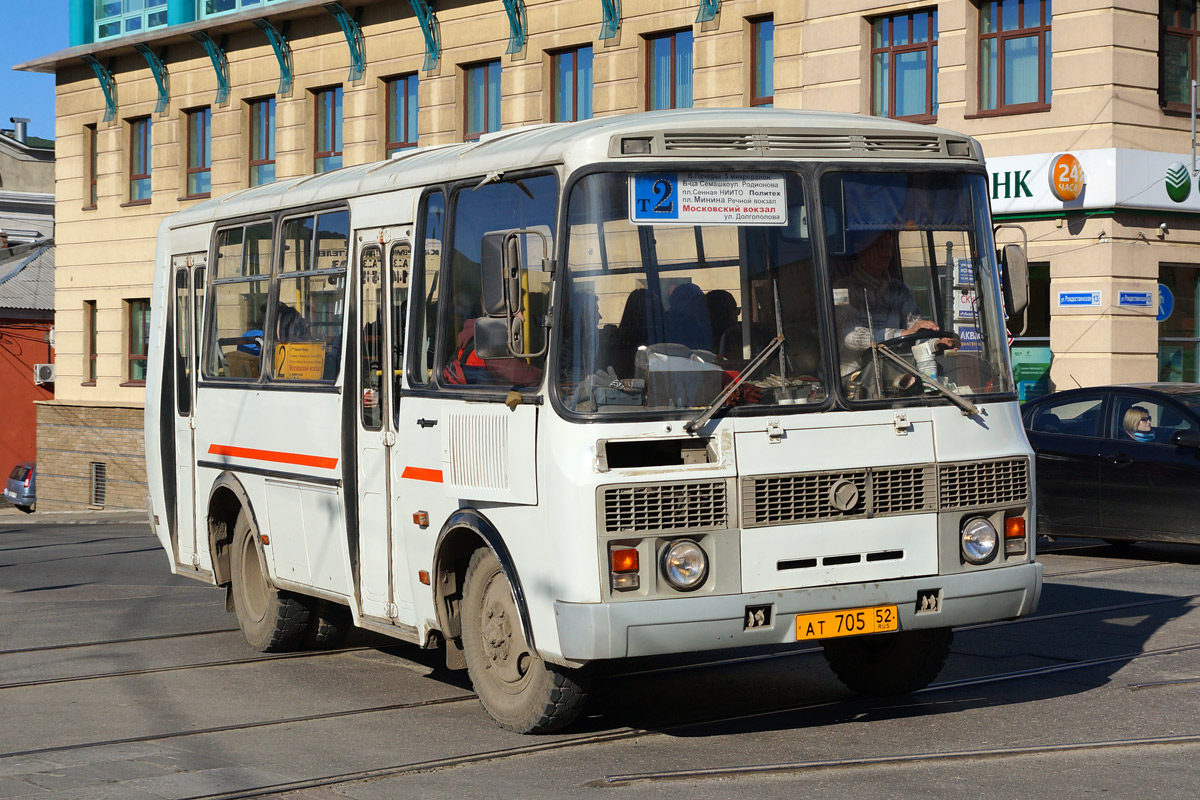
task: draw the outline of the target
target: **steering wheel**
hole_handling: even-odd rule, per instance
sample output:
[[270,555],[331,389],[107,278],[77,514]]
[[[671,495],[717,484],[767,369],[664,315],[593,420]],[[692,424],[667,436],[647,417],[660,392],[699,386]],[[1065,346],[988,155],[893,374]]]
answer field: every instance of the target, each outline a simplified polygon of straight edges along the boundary
[[920,329],[912,333],[892,338],[878,343],[892,349],[909,349],[919,341],[934,338],[940,339],[944,338],[959,339],[957,332],[941,329]]

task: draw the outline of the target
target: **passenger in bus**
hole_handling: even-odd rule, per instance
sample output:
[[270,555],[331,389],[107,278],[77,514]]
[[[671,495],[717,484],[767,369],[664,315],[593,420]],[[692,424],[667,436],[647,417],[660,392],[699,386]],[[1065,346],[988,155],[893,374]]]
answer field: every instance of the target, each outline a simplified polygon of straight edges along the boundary
[[711,333],[711,351],[723,358],[734,359],[742,357],[741,331],[738,320],[739,308],[736,300],[730,292],[722,289],[714,289],[705,294],[705,300]]
[[[841,360],[840,375],[845,378],[865,367],[865,354],[872,344],[923,330],[938,330],[937,324],[923,318],[911,291],[897,276],[897,238],[894,230],[860,232],[857,236],[857,257],[850,273],[834,282],[834,300]],[[938,343],[950,348],[957,344],[953,339],[943,338]]]
[[666,313],[666,332],[668,341],[683,345],[694,350],[710,350],[712,343],[712,333],[704,293],[698,285],[689,282],[677,285],[671,293],[669,309]]
[[633,377],[635,356],[639,347],[666,341],[665,312],[659,296],[642,287],[632,291],[627,298],[617,332],[612,365],[618,376],[625,378]]
[[456,352],[443,371],[443,378],[448,384],[465,385],[502,385],[514,387],[534,387],[541,383],[542,369],[515,357],[483,359],[475,351],[475,318],[467,319],[458,335]]

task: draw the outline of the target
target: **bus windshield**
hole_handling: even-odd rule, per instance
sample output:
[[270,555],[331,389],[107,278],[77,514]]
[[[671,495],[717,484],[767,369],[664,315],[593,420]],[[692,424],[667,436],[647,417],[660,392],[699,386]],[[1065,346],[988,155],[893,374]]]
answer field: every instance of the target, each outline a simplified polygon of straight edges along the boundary
[[[820,404],[833,391],[832,364],[848,402],[942,396],[913,374],[917,369],[963,395],[1010,391],[983,177],[955,172],[832,172],[823,176],[820,201],[807,198],[799,174],[780,172],[663,173],[658,191],[678,202],[678,220],[648,219],[636,206],[639,185],[649,180],[634,173],[595,172],[576,181],[569,195],[566,222],[565,288],[557,350],[556,392],[563,405],[572,412],[610,414],[707,407],[735,378],[745,378],[729,403],[755,406]],[[690,199],[740,195],[740,205],[686,203]],[[871,347],[880,342],[914,367],[909,372]],[[824,228],[824,254],[814,245],[818,201]],[[746,212],[745,196],[756,189],[771,198]],[[817,271],[826,271],[831,297],[823,301]],[[883,263],[870,283],[864,281],[872,258]],[[750,364],[780,336],[783,342],[755,365]],[[838,331],[825,336],[822,319],[832,320]]]

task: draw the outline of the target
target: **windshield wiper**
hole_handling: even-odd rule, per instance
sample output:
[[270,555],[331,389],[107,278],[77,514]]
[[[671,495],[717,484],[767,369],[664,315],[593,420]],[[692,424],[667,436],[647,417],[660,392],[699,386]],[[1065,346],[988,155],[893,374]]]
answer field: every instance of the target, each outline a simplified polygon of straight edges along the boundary
[[743,369],[708,405],[702,412],[683,426],[686,433],[694,433],[697,428],[707,423],[725,402],[757,369],[784,342],[784,337],[781,332],[769,342]]
[[904,371],[920,380],[924,384],[933,388],[956,404],[962,410],[964,417],[978,414],[978,408],[972,403],[954,392],[944,384],[928,375],[909,363],[885,345],[876,342],[871,348],[876,352],[883,355],[903,369]]

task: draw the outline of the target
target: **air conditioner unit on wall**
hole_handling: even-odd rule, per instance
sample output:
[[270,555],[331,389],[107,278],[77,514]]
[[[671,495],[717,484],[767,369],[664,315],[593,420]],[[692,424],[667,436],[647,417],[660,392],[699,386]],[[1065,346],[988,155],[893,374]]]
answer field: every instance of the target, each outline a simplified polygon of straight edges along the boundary
[[55,364],[34,364],[34,380],[37,385],[55,382]]

